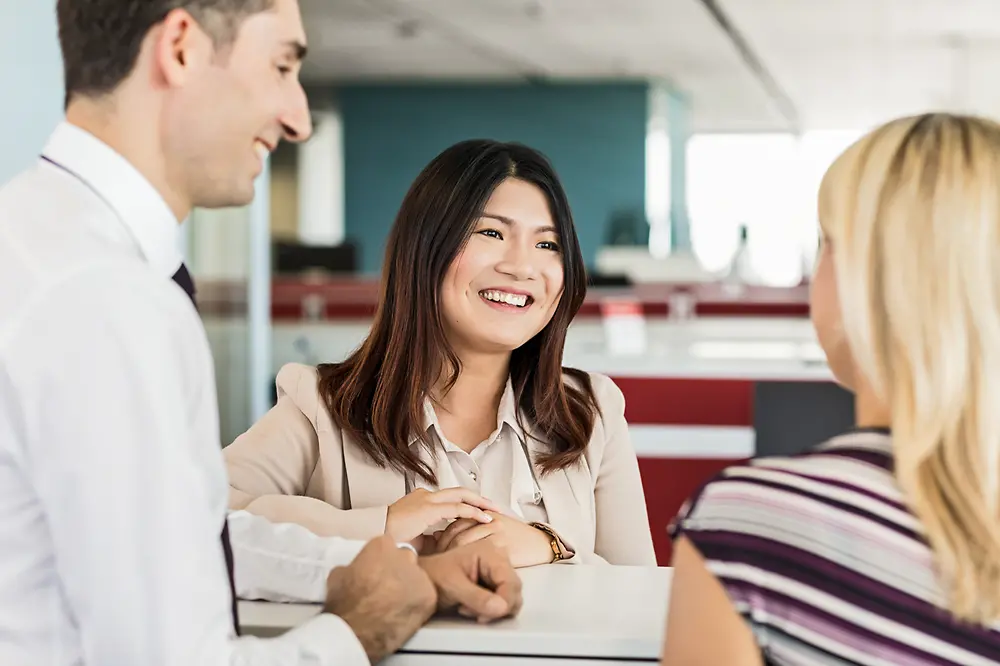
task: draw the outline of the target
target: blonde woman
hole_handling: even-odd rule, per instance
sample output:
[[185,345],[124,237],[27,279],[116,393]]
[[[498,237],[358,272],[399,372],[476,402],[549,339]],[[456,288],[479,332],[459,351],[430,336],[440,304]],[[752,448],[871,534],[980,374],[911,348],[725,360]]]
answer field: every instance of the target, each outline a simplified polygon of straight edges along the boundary
[[664,664],[741,666],[763,664],[992,664],[1000,662],[1000,373],[1000,125],[981,119],[936,114],[896,120],[870,133],[846,151],[830,168],[820,188],[819,211],[823,242],[812,290],[812,320],[835,377],[855,394],[857,427],[798,457],[763,460],[728,469],[693,496],[674,524],[675,568],[664,656]]

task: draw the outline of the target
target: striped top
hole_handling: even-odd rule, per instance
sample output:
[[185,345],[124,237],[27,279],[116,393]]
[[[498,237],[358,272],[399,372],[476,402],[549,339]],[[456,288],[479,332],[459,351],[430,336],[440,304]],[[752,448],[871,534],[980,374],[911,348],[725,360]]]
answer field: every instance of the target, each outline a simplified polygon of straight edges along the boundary
[[956,622],[945,609],[944,597],[920,523],[908,509],[893,475],[892,443],[887,431],[859,430],[834,438],[807,453],[792,457],[761,459],[729,468],[705,484],[685,505],[671,527],[671,538],[686,536],[702,554],[710,571],[720,580],[734,606],[751,627],[767,663],[777,665],[824,665],[865,664],[893,666],[920,666],[934,664],[1000,664],[1000,625],[987,628]]

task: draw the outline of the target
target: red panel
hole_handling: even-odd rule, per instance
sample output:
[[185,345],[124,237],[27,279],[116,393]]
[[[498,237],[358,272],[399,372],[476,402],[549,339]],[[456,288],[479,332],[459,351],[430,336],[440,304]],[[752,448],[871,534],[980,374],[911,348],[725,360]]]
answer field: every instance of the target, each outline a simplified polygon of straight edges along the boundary
[[705,459],[663,459],[639,458],[639,465],[646,499],[649,521],[657,557],[657,563],[661,566],[669,566],[671,554],[671,545],[667,535],[667,526],[677,514],[684,502],[705,481],[729,465],[739,462],[739,460]]
[[615,382],[623,392],[626,402],[626,419],[632,424],[680,425],[697,426],[753,426],[753,398],[755,381],[739,379],[705,379],[641,377],[613,377]]
[[[751,303],[730,302],[728,303],[698,303],[695,312],[700,316],[792,317],[809,317],[809,304],[783,303]],[[324,317],[331,320],[374,316],[376,307],[375,303],[350,303],[332,301],[325,304]],[[272,317],[277,320],[288,319],[298,319],[304,317],[303,308],[296,303],[274,303]],[[662,317],[670,314],[667,303],[651,302],[642,304],[642,313],[648,317]],[[601,317],[600,302],[585,302],[577,315],[577,319],[595,319]]]
[[810,307],[808,303],[769,303],[747,302],[707,302],[697,304],[696,313],[700,316],[725,316],[796,317],[807,318],[810,313]]
[[[809,316],[809,303],[786,303],[729,301],[727,302],[700,302],[696,304],[695,311],[698,316],[799,317],[805,318]],[[641,303],[643,314],[648,317],[662,317],[668,315],[670,310],[668,302],[652,301]],[[586,301],[581,307],[577,315],[578,319],[598,318],[601,314],[599,301]]]
[[[660,317],[669,315],[669,307],[666,301],[641,302],[642,313],[648,317]],[[584,302],[577,314],[577,319],[586,318],[599,318],[601,315],[601,301],[596,300],[588,300]]]
[[[694,300],[697,314],[701,316],[808,316],[808,287],[775,288],[748,286],[733,294],[720,284],[686,284],[641,284],[623,288],[594,287],[589,289],[578,318],[599,318],[601,302],[607,299],[625,299],[639,302],[646,317],[660,317],[668,314],[671,294],[678,291],[688,292]],[[317,306],[311,315],[321,314],[331,320],[373,316],[381,287],[378,280],[366,276],[327,278],[291,278],[278,276],[273,279],[272,290],[273,317],[277,320],[295,320],[307,316],[304,301],[315,301]],[[246,312],[246,285],[242,283],[204,280],[198,283],[200,304],[203,314],[214,316],[237,316]]]

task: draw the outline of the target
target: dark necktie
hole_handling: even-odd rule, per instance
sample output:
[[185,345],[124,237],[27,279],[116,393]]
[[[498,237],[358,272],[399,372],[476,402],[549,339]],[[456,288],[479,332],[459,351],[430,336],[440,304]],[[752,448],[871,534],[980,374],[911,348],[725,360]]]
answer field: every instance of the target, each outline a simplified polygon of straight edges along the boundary
[[[226,563],[229,582],[232,595],[232,618],[236,635],[240,634],[237,599],[235,585],[233,556],[228,527],[228,521],[224,521],[221,536],[222,545]],[[183,262],[172,278],[189,296],[193,304],[197,307],[194,284],[191,275]]]
[[195,288],[192,277],[183,262],[172,279],[185,291],[191,300],[193,305],[197,308]]

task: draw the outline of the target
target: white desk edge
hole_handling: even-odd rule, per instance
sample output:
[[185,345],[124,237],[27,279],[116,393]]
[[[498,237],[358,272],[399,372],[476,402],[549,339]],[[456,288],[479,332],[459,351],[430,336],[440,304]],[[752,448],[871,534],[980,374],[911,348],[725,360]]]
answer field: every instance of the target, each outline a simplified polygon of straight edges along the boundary
[[[658,568],[558,566],[521,570],[525,585],[525,606],[519,617],[484,625],[463,618],[435,617],[401,649],[400,653],[422,653],[571,658],[620,659],[656,661],[660,654],[668,599],[670,575],[669,569]],[[265,636],[277,635],[309,619],[320,611],[319,605],[241,601],[239,610],[244,633]],[[585,597],[589,586],[599,617],[571,617],[582,608],[580,599],[566,601],[564,608],[576,610],[563,614],[564,621],[560,624],[559,611],[551,609],[552,596],[548,594],[560,586],[564,592],[568,585],[579,589]],[[627,606],[610,612],[621,618],[615,631],[609,631],[609,610],[596,593],[620,586],[634,592],[646,592],[645,596],[625,595]],[[650,594],[650,587],[662,586],[663,592],[656,595]],[[541,580],[545,576],[562,579],[552,583]],[[603,572],[610,573],[604,580],[594,580]]]

